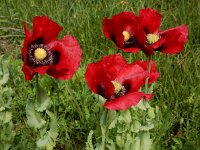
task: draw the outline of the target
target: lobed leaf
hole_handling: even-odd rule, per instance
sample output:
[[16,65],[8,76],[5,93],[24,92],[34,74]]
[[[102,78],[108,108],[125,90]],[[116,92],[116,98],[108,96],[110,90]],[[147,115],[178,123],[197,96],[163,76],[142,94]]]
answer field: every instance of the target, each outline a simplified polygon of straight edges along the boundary
[[27,121],[27,122],[29,126],[37,129],[38,127],[38,129],[42,127],[43,127],[43,126],[46,122],[46,121],[42,119],[39,113],[35,111],[35,108],[33,103],[28,97],[26,107],[26,115],[28,120]]

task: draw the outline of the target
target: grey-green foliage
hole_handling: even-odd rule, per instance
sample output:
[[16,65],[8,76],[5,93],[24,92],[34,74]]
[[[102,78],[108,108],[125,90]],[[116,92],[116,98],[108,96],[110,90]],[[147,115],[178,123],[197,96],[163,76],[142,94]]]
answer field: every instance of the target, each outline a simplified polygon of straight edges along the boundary
[[[127,150],[133,149],[134,150],[149,150],[152,148],[152,144],[153,140],[150,136],[150,131],[154,128],[155,120],[154,120],[156,115],[155,112],[154,108],[150,107],[145,109],[146,110],[139,108],[141,107],[135,107],[128,110],[116,112],[117,111],[110,111],[106,110],[102,115],[102,117],[100,121],[101,127],[101,132],[98,136],[96,131],[94,135],[96,139],[96,140],[93,146],[91,140],[91,133],[89,134],[87,143],[86,144],[93,148],[94,145],[95,149],[96,150],[116,150],[120,149]],[[89,147],[88,150],[90,150]]]
[[27,121],[28,125],[31,127],[38,129],[45,125],[46,121],[42,118],[40,113],[35,110],[35,108],[34,103],[32,99],[28,98],[27,100],[26,109],[26,115],[28,120]]
[[45,132],[40,132],[41,134],[40,133],[40,138],[36,141],[37,149],[40,149],[53,150],[53,148],[56,144],[56,140],[58,135],[58,125],[57,120],[54,114],[51,112],[47,110],[47,113],[50,118],[50,130],[46,131],[45,129]]
[[11,146],[15,136],[14,126],[12,122],[12,106],[11,108],[12,101],[12,97],[14,93],[12,89],[12,88],[6,86],[7,81],[8,83],[9,77],[9,73],[8,69],[9,59],[5,60],[2,55],[1,57],[0,55],[0,149],[2,150],[6,150],[10,149]]
[[86,150],[94,150],[93,143],[92,142],[93,130],[91,130],[87,138],[86,146]]
[[[27,93],[31,96],[30,82],[25,82],[21,68],[22,64],[21,57],[21,49],[24,36],[23,26],[22,22],[26,21],[28,26],[31,27],[33,16],[38,15],[46,15],[59,24],[64,27],[60,37],[67,33],[76,37],[84,51],[81,66],[80,74],[84,74],[85,69],[88,63],[98,60],[104,55],[113,54],[118,52],[113,43],[105,38],[102,32],[102,20],[104,16],[111,18],[111,16],[124,11],[134,11],[137,15],[139,9],[149,7],[158,11],[162,16],[161,30],[177,26],[181,24],[187,24],[189,31],[189,39],[183,51],[180,55],[165,55],[158,52],[154,56],[154,60],[161,75],[159,79],[159,86],[154,91],[154,99],[151,101],[153,106],[158,105],[160,109],[160,119],[157,126],[152,134],[157,149],[170,149],[175,146],[181,141],[182,144],[189,149],[200,149],[200,133],[198,129],[200,128],[200,113],[199,111],[200,99],[199,95],[200,91],[200,50],[199,46],[200,40],[200,4],[199,0],[148,0],[144,1],[122,0],[112,0],[114,1],[103,0],[99,1],[95,0],[90,0],[86,1],[82,0],[69,1],[63,0],[56,1],[48,0],[1,0],[0,3],[0,39],[0,48],[4,41],[8,43],[14,48],[10,48],[2,49],[0,52],[13,57],[11,74],[13,74],[13,79],[8,81],[16,80],[16,84],[10,84],[16,91],[14,98],[13,112],[16,125],[20,122],[22,127],[18,128],[19,133],[14,144],[15,148],[24,145],[31,145],[32,141],[32,128],[27,128],[24,120],[25,112],[24,107]],[[63,109],[57,113],[64,124],[61,128],[62,131],[59,137],[59,144],[67,149],[78,149],[82,150],[88,134],[90,130],[94,129],[97,123],[99,111],[93,108],[99,104],[94,99],[85,82],[82,76],[78,78],[74,78],[75,82],[67,81],[67,86],[71,87],[69,91],[71,94],[73,90],[75,94],[67,95],[65,87],[61,91],[61,101],[56,103],[55,110]],[[123,55],[130,62],[139,59],[147,60],[145,56],[140,51],[136,54],[128,54],[121,51],[119,53]],[[74,95],[78,95],[76,99],[80,108],[84,102],[87,109],[91,115],[84,118],[88,112],[80,111],[73,101]],[[184,122],[182,128],[176,128],[174,127],[183,116]],[[78,129],[73,123],[78,120],[82,120]],[[193,94],[193,101],[189,102],[187,99]],[[174,134],[175,129],[181,131],[179,135]],[[111,145],[116,142],[110,140],[106,140]],[[139,130],[140,124],[136,122],[137,127],[135,131]],[[113,129],[116,123],[112,122],[111,129]],[[172,139],[177,138],[179,142]],[[96,131],[94,130],[93,138]],[[83,89],[80,85],[84,85]]]
[[[48,105],[49,107],[51,103],[50,98],[45,91],[41,86],[38,86],[36,92],[37,90],[36,99],[34,100],[29,98],[27,99],[26,110],[27,122],[29,126],[35,129],[39,129],[35,131],[37,131],[37,136],[38,138],[36,142],[36,149],[39,150],[44,150],[42,149],[49,150],[53,150],[54,146],[55,147],[58,134],[58,125],[56,115],[51,112],[48,109]],[[48,118],[42,115],[42,112],[45,112],[48,116],[50,119],[50,123],[49,121],[45,121],[45,118]],[[48,131],[47,128],[50,128]]]

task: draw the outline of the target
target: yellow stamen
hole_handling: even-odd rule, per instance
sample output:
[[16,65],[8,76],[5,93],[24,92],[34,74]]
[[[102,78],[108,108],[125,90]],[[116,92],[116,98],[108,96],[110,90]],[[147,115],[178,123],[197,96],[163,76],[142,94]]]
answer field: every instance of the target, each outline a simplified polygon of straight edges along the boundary
[[34,55],[35,59],[39,60],[40,61],[44,59],[47,55],[46,51],[44,51],[46,50],[42,48],[38,48],[34,51]]
[[127,31],[123,31],[122,33],[124,36],[124,40],[125,42],[129,40],[131,38],[131,34]]
[[159,40],[159,36],[155,34],[147,34],[147,42],[148,44],[152,44],[158,41]]
[[119,93],[122,88],[122,86],[119,82],[115,81],[111,81],[114,86],[115,90],[114,88],[114,93],[117,94]]

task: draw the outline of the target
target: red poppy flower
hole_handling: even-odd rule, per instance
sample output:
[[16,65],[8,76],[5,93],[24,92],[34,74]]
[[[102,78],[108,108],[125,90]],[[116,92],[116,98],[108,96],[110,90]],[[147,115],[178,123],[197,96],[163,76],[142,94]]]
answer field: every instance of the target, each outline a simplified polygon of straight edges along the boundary
[[102,29],[105,36],[107,38],[115,43],[118,48],[126,52],[132,52],[134,53],[138,51],[139,49],[136,44],[136,42],[134,38],[133,38],[135,35],[135,31],[137,31],[138,25],[138,17],[136,17],[134,13],[130,12],[123,12],[121,13],[114,16],[113,15],[111,19],[107,19],[105,16],[103,20],[103,25]]
[[154,54],[154,51],[159,51],[163,53],[169,54],[173,54],[180,53],[182,50],[187,39],[188,35],[188,30],[186,25],[182,25],[177,27],[161,31],[159,31],[159,29],[161,21],[161,15],[157,12],[151,8],[147,8],[145,9],[140,10],[139,15],[139,28],[136,34],[135,38],[141,50],[148,56]]
[[[146,8],[139,11],[139,17],[137,17],[132,13],[129,12],[121,13],[112,17],[113,18],[109,20],[104,17],[103,24],[103,30],[104,34],[108,39],[112,39],[119,48],[126,52],[130,52],[135,53],[140,49],[148,56],[154,54],[154,51],[159,51],[168,54],[175,54],[181,52],[187,39],[188,35],[188,30],[186,25],[182,25],[177,27],[162,31],[159,31],[161,20],[161,15],[154,10],[150,8]],[[128,41],[128,47],[127,43]]]
[[[155,81],[159,75],[156,71],[155,67],[155,63],[151,63],[152,72],[149,76],[148,70],[144,67],[146,67],[146,62],[138,61],[134,63],[130,64],[127,64],[127,62],[120,55],[116,54],[115,55],[105,56],[101,61],[94,63],[89,64],[86,70],[85,77],[86,80],[91,91],[100,95],[107,99],[107,100],[104,105],[107,109],[112,110],[125,110],[131,107],[132,106],[136,106],[143,97],[145,100],[149,100],[152,96],[152,94],[148,94],[139,91],[142,86],[145,82],[146,78],[149,77],[152,79],[149,83],[151,83]],[[157,73],[158,75],[155,79],[153,76],[153,74]]]
[[47,73],[57,79],[63,80],[70,79],[78,68],[79,67],[82,53],[77,41],[74,37],[67,35],[61,40],[57,40],[58,34],[63,28],[45,16],[35,16],[33,20],[33,29],[32,33],[27,27],[25,22],[24,24],[25,36],[22,52],[22,56],[24,64],[23,65],[22,70],[24,73],[26,80],[31,80],[36,73],[43,74]]

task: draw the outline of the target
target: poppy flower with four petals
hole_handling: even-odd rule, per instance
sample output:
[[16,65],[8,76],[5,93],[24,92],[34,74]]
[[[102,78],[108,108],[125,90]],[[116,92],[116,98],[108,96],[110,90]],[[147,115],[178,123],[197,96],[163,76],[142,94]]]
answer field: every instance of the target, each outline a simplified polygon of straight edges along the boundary
[[64,36],[61,40],[57,39],[58,35],[63,28],[45,16],[35,16],[33,20],[33,29],[32,33],[27,27],[25,22],[24,24],[25,36],[22,52],[22,56],[24,64],[23,65],[22,70],[25,76],[25,80],[31,80],[36,73],[43,74],[47,73],[57,79],[63,80],[70,79],[78,68],[79,67],[82,55],[82,51],[76,39],[69,35]]
[[102,29],[104,34],[107,39],[111,40],[115,43],[117,47],[125,52],[130,52],[134,53],[138,51],[139,49],[139,48],[136,44],[134,37],[138,28],[138,17],[136,17],[134,13],[130,12],[122,12],[122,13],[112,16],[111,20],[105,17],[104,17],[103,21],[103,25]]
[[[133,22],[133,18],[131,17],[124,19],[121,19],[125,17],[126,16],[122,13],[119,14],[114,16],[114,18],[118,18],[118,23],[112,23],[115,22],[113,18],[109,19],[104,18],[103,23],[103,32],[106,38],[111,39],[117,46],[118,44],[113,39],[121,39],[120,42],[122,46],[120,48],[125,50],[122,51],[136,53],[140,48],[147,56],[155,54],[154,53],[154,51],[157,51],[168,54],[173,54],[180,53],[182,50],[187,39],[188,35],[188,30],[186,25],[181,25],[177,27],[161,31],[159,31],[159,29],[161,22],[161,15],[157,12],[154,10],[150,8],[145,8],[147,9],[141,9],[139,12],[139,17],[135,17],[136,18],[134,23],[130,24],[129,24],[128,28],[123,28],[123,32],[122,30],[116,30],[114,31],[119,34],[113,34],[113,33],[106,30],[104,30],[109,28],[109,29],[113,27],[113,30],[118,28],[116,27],[120,25],[121,24],[126,24],[126,22]],[[132,44],[130,45],[128,51],[125,46],[127,41],[131,41]],[[112,35],[116,36],[112,39],[113,38],[107,38]],[[128,12],[133,16],[134,16],[134,13]],[[117,32],[121,32],[121,34],[120,34]]]
[[107,109],[112,110],[126,110],[132,106],[136,106],[143,97],[146,101],[152,98],[153,94],[148,94],[139,91],[141,87],[145,84],[145,80],[149,77],[150,80],[149,84],[155,82],[159,76],[159,74],[156,70],[155,62],[151,61],[151,71],[149,75],[146,62],[139,61],[129,64],[125,61],[123,57],[118,54],[114,55],[104,56],[101,61],[89,64],[86,70],[85,78],[91,91],[100,95],[107,99],[104,105]]

